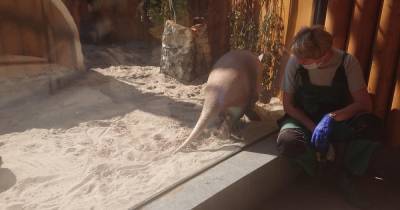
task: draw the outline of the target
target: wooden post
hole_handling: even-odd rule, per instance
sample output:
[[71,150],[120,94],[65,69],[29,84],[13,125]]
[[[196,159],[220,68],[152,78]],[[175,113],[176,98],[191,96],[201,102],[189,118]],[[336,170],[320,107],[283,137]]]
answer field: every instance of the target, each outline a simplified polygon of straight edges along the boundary
[[208,2],[209,1],[199,0],[188,0],[188,7],[190,23],[192,25],[200,23],[204,23],[207,14]]
[[23,54],[27,56],[46,57],[45,29],[44,22],[41,9],[41,0],[33,0],[29,1],[19,0],[15,0],[17,5],[16,9],[18,9],[18,14],[21,21],[19,23],[20,25]]
[[356,0],[355,2],[354,11],[350,26],[349,41],[347,51],[358,59],[363,70],[365,79],[368,80],[370,66],[371,64],[371,54],[375,36],[381,8],[382,4],[382,0]]
[[350,22],[354,5],[354,0],[331,0],[328,4],[327,14],[326,21],[326,27],[327,31],[331,33],[334,37],[333,42],[333,46],[340,49],[345,49]]
[[[287,62],[290,56],[290,51],[287,51],[290,49],[290,45],[294,36],[302,27],[306,26],[310,26],[312,23],[312,14],[313,0],[284,0],[284,22],[285,26],[284,43],[286,49],[287,49],[284,53],[281,59],[281,63],[280,68],[278,74],[278,78],[277,78],[281,84],[284,73],[284,70]],[[281,97],[280,93],[277,97]]]
[[399,127],[400,123],[400,60],[398,61],[395,82],[395,86],[394,88],[391,106],[391,109],[388,116],[387,125],[387,129],[389,136],[389,142],[392,146],[399,147],[400,147],[400,131]]
[[207,21],[209,42],[211,47],[212,63],[213,63],[222,55],[229,50],[229,17],[232,3],[231,0],[227,1],[222,1],[208,0],[208,16]]
[[0,36],[2,41],[5,54],[19,55],[23,54],[22,53],[21,32],[16,20],[18,14],[13,13],[16,7],[16,2],[13,0],[0,0],[0,13],[2,17],[2,21],[0,27]]
[[[0,56],[5,54],[3,46],[2,40],[0,40]],[[2,24],[1,17],[0,19],[0,26]],[[1,34],[1,27],[0,29],[0,36]]]
[[65,5],[68,9],[73,18],[76,25],[78,29],[79,31],[80,29],[80,24],[81,16],[80,12],[81,4],[84,4],[84,1],[78,0],[63,0],[63,1]]
[[[3,45],[4,40],[2,39],[0,39],[0,56],[6,54],[4,47],[4,43]],[[3,28],[2,30],[4,22],[3,18],[4,19],[2,15],[0,15],[0,37],[3,37],[3,32],[2,34]],[[0,13],[3,9],[1,3],[0,4]]]
[[381,117],[385,117],[389,107],[393,82],[393,77],[398,60],[400,41],[400,1],[396,0],[384,0],[380,21],[379,24],[379,28],[374,45],[373,58],[370,76],[369,78],[368,89],[373,96],[374,113]]
[[313,0],[284,0],[284,13],[285,33],[284,37],[285,47],[288,49],[294,36],[302,27],[306,26],[310,26],[312,23],[312,14]]
[[[313,0],[294,0],[298,3],[294,3],[298,6],[292,9],[296,10],[295,14],[296,14],[295,22],[295,26],[294,33],[293,35],[299,31],[302,27],[306,26],[310,26],[312,23],[312,16],[313,4]],[[293,37],[287,37],[291,41]]]

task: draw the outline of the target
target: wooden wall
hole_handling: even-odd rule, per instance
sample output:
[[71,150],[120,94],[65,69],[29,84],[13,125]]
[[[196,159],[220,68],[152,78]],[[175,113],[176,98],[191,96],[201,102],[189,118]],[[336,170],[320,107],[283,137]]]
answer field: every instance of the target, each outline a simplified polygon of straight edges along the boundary
[[213,62],[229,50],[229,17],[232,5],[231,0],[227,1],[220,1],[208,0],[208,13],[207,20],[209,40]]
[[284,40],[285,50],[282,58],[277,80],[280,81],[275,83],[278,86],[280,86],[283,77],[285,66],[290,55],[290,53],[288,50],[290,47],[291,42],[296,32],[300,30],[302,27],[312,25],[312,16],[313,12],[312,10],[313,0],[284,0],[284,13],[285,35]]
[[[95,8],[93,5],[89,5],[86,1],[76,0],[63,0],[72,15],[77,26],[81,34],[85,39],[89,30],[104,33],[102,37],[89,37],[88,40],[92,41],[94,38],[96,42],[102,41],[117,42],[123,42],[135,40],[146,41],[150,41],[149,28],[150,26],[145,23],[141,19],[142,8],[140,4],[141,0],[129,0],[107,1],[101,1]],[[102,24],[107,22],[110,24]],[[86,39],[82,41],[87,41]]]
[[84,70],[82,52],[77,29],[71,16],[61,0],[0,0],[0,65],[17,64],[28,61],[50,63],[56,63],[73,69],[80,70]]
[[[328,6],[325,25],[327,30],[334,35],[334,46],[347,51],[357,57],[364,71],[365,78],[368,83],[368,92],[372,95],[374,113],[383,119],[385,123],[387,138],[387,143],[396,146],[400,146],[400,60],[400,27],[397,26],[400,19],[400,1],[394,0],[330,0]],[[288,23],[289,26],[294,23]]]
[[20,0],[6,1],[8,0],[1,0],[0,4],[0,55],[5,54],[22,55],[39,57],[48,59],[46,38],[47,34],[45,24],[43,24],[45,19],[43,13],[41,0],[32,0],[28,1]]
[[[400,1],[396,0],[329,0],[326,17],[325,26],[328,31],[333,34],[334,38],[333,42],[335,47],[346,51],[354,55],[359,61],[364,71],[365,78],[368,83],[368,90],[372,97],[374,108],[373,112],[384,119],[387,137],[387,143],[396,146],[400,146],[400,34]],[[315,0],[283,0],[284,6],[285,38],[284,42],[287,50],[295,33],[303,26],[308,26],[312,24],[313,10],[313,5]],[[283,57],[278,80],[282,80],[281,79],[286,62],[289,56],[289,52],[285,52]]]

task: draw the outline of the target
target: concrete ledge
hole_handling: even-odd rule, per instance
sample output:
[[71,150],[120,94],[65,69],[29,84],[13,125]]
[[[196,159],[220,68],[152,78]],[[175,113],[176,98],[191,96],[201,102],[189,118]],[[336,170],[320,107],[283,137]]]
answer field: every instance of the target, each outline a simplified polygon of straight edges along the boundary
[[255,209],[262,208],[264,202],[270,195],[287,186],[296,177],[299,172],[292,168],[286,160],[278,157],[275,148],[275,143],[276,135],[272,135],[240,152],[234,156],[217,165],[147,204],[138,209],[151,210],[149,209],[166,210],[194,209],[221,210],[227,209],[232,210]]
[[48,63],[48,60],[44,58],[40,57],[31,56],[15,55],[1,55],[0,58],[0,65],[4,65],[21,64],[35,64],[42,63],[40,64],[47,63]]
[[0,65],[0,107],[12,106],[29,100],[33,97],[38,97],[45,96],[56,91],[66,86],[80,75],[82,75],[83,71],[78,71],[55,64],[19,64],[17,65]]

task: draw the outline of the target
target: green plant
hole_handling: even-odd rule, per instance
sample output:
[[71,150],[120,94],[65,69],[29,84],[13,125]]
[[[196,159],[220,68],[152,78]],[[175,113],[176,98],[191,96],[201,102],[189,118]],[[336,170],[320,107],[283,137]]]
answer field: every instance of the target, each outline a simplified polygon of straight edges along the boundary
[[150,2],[148,2],[147,14],[152,22],[157,25],[162,24],[167,20],[171,19],[172,20],[179,20],[183,19],[188,16],[188,8],[187,10],[188,5],[187,0],[146,0]]
[[[263,0],[259,1],[255,0],[233,0],[232,5],[232,10],[230,16],[230,47],[233,49],[246,49],[260,54],[263,53],[264,55],[262,62],[264,66],[262,82],[262,91],[260,97],[260,102],[268,102],[271,96],[276,95],[276,82],[284,45],[283,44],[284,29],[283,14],[283,0]],[[264,16],[260,11],[263,7],[266,11]]]
[[257,17],[255,17],[254,12],[257,6],[255,1],[251,0],[233,0],[232,5],[232,10],[229,18],[230,22],[230,47],[233,49],[247,49],[253,51],[255,51],[257,47],[258,35],[259,30],[258,29],[258,24]]
[[263,90],[260,97],[262,101],[267,102],[269,99],[271,97],[277,93],[277,82],[278,72],[280,68],[280,64],[283,53],[284,45],[283,41],[284,39],[284,32],[283,9],[283,0],[265,0],[266,10],[266,15],[262,18],[262,22],[260,26],[260,32],[258,44],[258,52],[264,54],[264,58],[262,61],[264,67],[262,84]]

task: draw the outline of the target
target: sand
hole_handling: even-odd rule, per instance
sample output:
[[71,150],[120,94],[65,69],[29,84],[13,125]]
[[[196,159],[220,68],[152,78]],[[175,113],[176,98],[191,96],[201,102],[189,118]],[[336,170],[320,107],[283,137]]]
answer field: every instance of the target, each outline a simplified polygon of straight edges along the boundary
[[85,46],[85,54],[91,71],[65,88],[48,97],[34,97],[25,103],[0,110],[0,153],[4,162],[0,171],[0,209],[126,209],[134,206],[142,201],[218,159],[223,158],[244,145],[244,142],[232,139],[223,139],[210,135],[204,135],[196,143],[196,151],[182,152],[174,154],[172,152],[188,135],[193,127],[201,111],[203,80],[198,81],[191,85],[184,85],[160,73],[157,65],[159,60],[159,48],[150,50],[142,46],[127,46],[123,47],[113,46],[103,47]]

